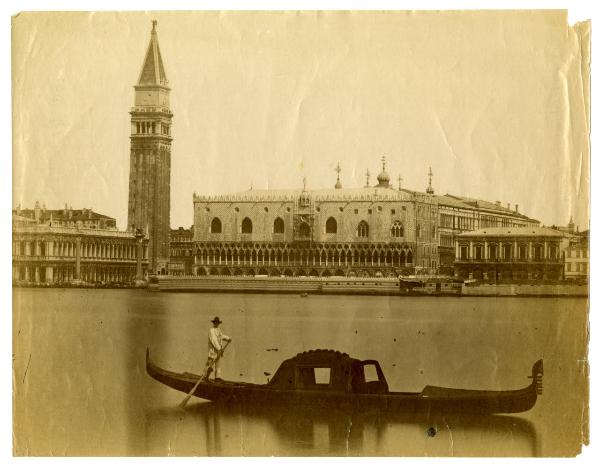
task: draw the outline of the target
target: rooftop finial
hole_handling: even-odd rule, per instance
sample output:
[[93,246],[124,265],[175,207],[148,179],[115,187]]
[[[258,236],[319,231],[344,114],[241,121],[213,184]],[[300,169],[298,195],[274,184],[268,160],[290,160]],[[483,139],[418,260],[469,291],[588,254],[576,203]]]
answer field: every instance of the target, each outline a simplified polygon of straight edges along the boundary
[[370,172],[367,168],[366,175],[366,187],[369,187],[370,186],[369,182],[370,176]]
[[382,169],[381,173],[377,176],[378,183],[377,187],[389,188],[390,186],[390,178],[385,169],[386,163],[386,159],[383,155],[381,159],[382,163]]
[[157,20],[152,20],[152,31],[153,33],[156,32]]
[[427,193],[429,194],[433,194],[434,192],[434,190],[432,186],[432,181],[433,173],[431,168],[430,166],[428,176],[429,174],[429,184],[426,190]]
[[403,180],[401,176],[402,175],[398,175],[398,179],[397,177],[398,183],[398,189],[399,191],[403,188],[401,188],[402,180]]
[[341,189],[342,187],[340,180],[340,174],[341,170],[339,162],[338,161],[337,165],[334,170],[337,172],[337,180],[335,185],[335,189]]
[[303,191],[307,191],[306,190],[307,179],[305,175],[303,178]]

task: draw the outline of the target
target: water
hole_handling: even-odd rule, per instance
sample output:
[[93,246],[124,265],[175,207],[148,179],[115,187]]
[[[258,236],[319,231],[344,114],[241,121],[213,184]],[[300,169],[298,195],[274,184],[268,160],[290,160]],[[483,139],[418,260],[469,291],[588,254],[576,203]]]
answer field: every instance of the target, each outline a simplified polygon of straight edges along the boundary
[[[587,413],[585,372],[587,300],[575,298],[537,299],[526,298],[309,296],[305,298],[295,295],[153,293],[141,290],[13,289],[14,403],[15,455],[254,455],[475,456],[496,455],[539,456],[573,455],[579,452]],[[264,408],[243,411],[236,407],[221,407],[194,397],[183,411],[176,407],[185,396],[153,380],[145,374],[145,350],[149,346],[153,360],[166,369],[201,373],[206,358],[207,332],[215,315],[221,316],[223,332],[234,338],[222,362],[224,378],[266,383],[264,372],[274,373],[281,361],[310,348],[329,348],[345,351],[360,359],[379,359],[392,391],[419,391],[426,385],[488,389],[511,389],[526,386],[533,362],[544,357],[544,393],[530,412],[508,416],[453,416],[441,414],[352,414]]]

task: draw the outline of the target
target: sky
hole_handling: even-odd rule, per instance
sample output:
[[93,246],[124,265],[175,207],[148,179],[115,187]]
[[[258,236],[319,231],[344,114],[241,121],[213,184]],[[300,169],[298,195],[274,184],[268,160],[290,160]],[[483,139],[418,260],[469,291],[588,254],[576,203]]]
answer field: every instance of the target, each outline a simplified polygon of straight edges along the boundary
[[375,179],[385,155],[394,187],[400,174],[403,188],[426,190],[429,166],[433,171],[433,186],[437,194],[448,193],[519,205],[519,211],[546,224],[566,225],[571,215],[583,231],[589,219],[589,156],[585,94],[588,84],[585,66],[585,42],[567,22],[566,12],[520,12],[216,13],[27,13],[13,18],[13,206],[32,207],[37,200],[49,209],[86,207],[116,218],[118,227],[125,228],[127,216],[130,114],[136,84],[150,37],[151,21],[156,18],[159,43],[171,91],[171,105],[174,115],[172,131],[171,227],[189,227],[193,222],[192,194],[217,194],[257,188],[300,188],[305,176],[308,188],[334,187],[336,177],[335,166],[340,162],[343,187],[364,186],[367,168]]

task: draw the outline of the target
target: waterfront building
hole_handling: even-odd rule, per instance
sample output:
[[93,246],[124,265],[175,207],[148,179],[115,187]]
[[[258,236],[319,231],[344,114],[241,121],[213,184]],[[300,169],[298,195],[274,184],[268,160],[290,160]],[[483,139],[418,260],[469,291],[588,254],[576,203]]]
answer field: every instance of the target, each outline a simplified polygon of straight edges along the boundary
[[547,280],[554,281],[563,279],[564,262],[561,247],[565,237],[565,233],[545,227],[489,227],[469,232],[465,232],[456,236],[455,245],[455,275],[464,279],[476,279],[480,281],[494,283],[536,281]]
[[34,209],[23,209],[19,206],[12,211],[13,219],[17,216],[23,221],[27,219],[34,223],[44,223],[53,226],[72,227],[116,230],[116,219],[96,212],[91,209],[73,209],[65,204],[64,209],[46,209],[45,205],[41,205],[37,200]]
[[293,190],[250,190],[238,193],[210,196],[194,195],[194,230],[195,256],[194,273],[200,275],[338,276],[352,276],[369,277],[394,276],[418,269],[433,271],[438,267],[437,239],[438,205],[433,194],[393,189],[383,160],[383,170],[377,177],[377,185],[360,188],[342,188],[339,176],[334,188],[311,190],[306,188]]
[[435,195],[432,183],[432,173],[430,168],[428,185],[424,193],[391,186],[384,159],[382,171],[377,178],[377,185],[358,188],[342,188],[339,176],[333,189],[309,190],[248,190],[243,192],[212,196],[194,195],[194,274],[226,275],[353,276],[374,277],[413,273],[453,273],[455,254],[454,240],[458,234],[484,227],[539,227],[539,222],[520,213],[517,206],[512,210],[497,203],[451,195]]
[[170,109],[170,90],[159,46],[156,28],[156,21],[153,22],[150,41],[135,90],[134,106],[130,112],[131,118],[129,196],[127,230],[133,232],[137,229],[142,229],[149,236],[149,248],[150,270],[155,273],[166,273],[169,261],[170,205],[171,135],[172,113]]
[[130,283],[145,277],[148,267],[148,241],[143,234],[104,229],[59,226],[46,223],[38,223],[26,217],[13,216],[12,245],[13,261],[13,284],[34,284],[95,283]]
[[492,227],[539,227],[539,221],[528,217],[520,212],[518,204],[514,205],[514,209],[508,204],[505,208],[499,200],[494,203],[483,200],[447,194],[438,197],[439,213],[439,244],[440,266],[444,272],[453,272],[455,257],[455,243],[457,236],[462,233]]
[[565,268],[564,275],[566,280],[575,280],[585,282],[589,280],[589,230],[572,235],[569,240],[569,244],[565,249],[564,253],[565,263]]

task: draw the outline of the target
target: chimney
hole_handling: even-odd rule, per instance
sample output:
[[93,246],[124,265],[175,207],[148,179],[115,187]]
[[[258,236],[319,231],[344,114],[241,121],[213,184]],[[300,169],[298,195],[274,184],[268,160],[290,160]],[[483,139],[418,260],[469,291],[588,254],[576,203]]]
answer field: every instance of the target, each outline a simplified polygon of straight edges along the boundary
[[21,204],[19,203],[16,209],[17,216],[18,215],[22,214],[21,213]]
[[36,201],[34,211],[34,217],[36,222],[39,222],[40,220],[40,214],[41,210],[40,205],[38,201]]
[[519,205],[517,204],[515,204],[515,212],[518,213],[519,213]]
[[511,206],[510,207],[510,203],[507,203],[507,209],[510,210]]
[[68,207],[67,209],[67,205],[65,202],[63,214],[65,216],[67,215]]

